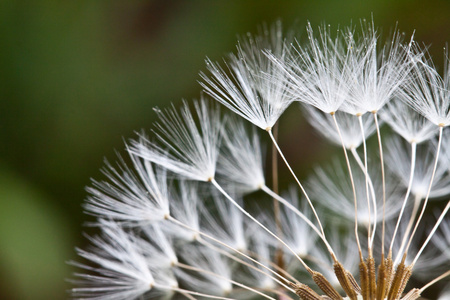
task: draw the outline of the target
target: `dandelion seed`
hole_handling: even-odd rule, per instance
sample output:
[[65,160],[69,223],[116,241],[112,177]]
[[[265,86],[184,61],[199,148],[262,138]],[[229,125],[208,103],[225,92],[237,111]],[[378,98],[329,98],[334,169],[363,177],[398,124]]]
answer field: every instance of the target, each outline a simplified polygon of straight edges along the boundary
[[[247,241],[244,235],[244,218],[241,212],[233,205],[218,195],[213,195],[214,210],[211,206],[202,210],[203,229],[205,233],[215,237],[236,249],[243,251],[247,250]],[[242,201],[237,200],[238,203],[242,205]]]
[[[296,44],[297,48],[290,49],[289,55],[279,58],[275,56],[270,56],[286,73],[288,91],[295,100],[315,107],[326,113],[333,113],[337,111],[341,105],[348,97],[349,93],[348,73],[348,67],[347,63],[350,53],[348,50],[353,42],[351,38],[348,40],[342,38],[345,34],[338,33],[336,38],[332,38],[329,28],[323,28],[319,29],[320,38],[315,38],[313,29],[309,23],[307,28],[309,45],[304,46],[298,42]],[[349,28],[347,33],[351,34],[351,29]]]
[[[420,59],[416,56],[412,58],[414,75],[410,80],[405,83],[404,88],[399,91],[403,100],[414,109],[427,118],[431,122],[440,127],[446,126],[450,125],[450,72],[450,59],[445,54],[444,69],[444,75],[442,76],[437,72],[431,60],[422,54]],[[415,50],[420,53],[424,52],[416,45]]]
[[227,66],[230,75],[217,63],[207,60],[207,67],[211,74],[211,78],[204,73],[200,73],[203,80],[202,86],[208,94],[234,112],[264,130],[272,128],[285,109],[291,104],[292,100],[286,93],[286,84],[284,80],[284,71],[281,70],[260,51],[265,49],[276,55],[284,55],[283,40],[280,24],[272,28],[270,32],[243,40],[238,48],[238,55],[230,54]]
[[351,85],[348,99],[340,109],[353,114],[363,114],[366,112],[377,112],[396,95],[399,88],[407,79],[412,66],[410,61],[411,45],[403,45],[402,40],[403,36],[396,30],[389,41],[380,47],[380,40],[373,22],[361,21],[361,35],[355,38],[354,44],[358,46],[351,49],[348,65]]
[[104,235],[104,238],[98,237],[90,239],[95,247],[92,251],[78,250],[78,254],[82,257],[98,265],[98,267],[91,267],[86,265],[73,263],[84,269],[95,272],[97,275],[77,274],[81,279],[75,283],[84,287],[74,288],[72,291],[76,297],[89,297],[89,299],[118,299],[135,298],[145,293],[150,290],[154,282],[154,278],[147,264],[146,258],[138,251],[136,246],[133,241],[134,237],[125,232],[116,224],[109,222],[102,222]]
[[224,141],[220,158],[218,164],[218,173],[221,179],[243,193],[249,193],[260,189],[265,183],[263,164],[263,156],[259,137],[255,131],[248,135],[243,123],[239,120],[233,120],[228,122],[225,128]]
[[410,143],[415,143],[419,144],[432,138],[437,134],[437,127],[401,101],[397,99],[388,103],[387,104],[388,109],[381,110],[380,115],[383,120],[388,123],[391,128],[398,134]]
[[163,226],[163,230],[170,236],[176,237],[176,240],[181,240],[191,242],[196,240],[199,236],[198,232],[200,231],[200,220],[199,211],[201,208],[201,201],[199,192],[200,186],[194,183],[189,183],[185,181],[180,181],[178,190],[172,192],[170,204],[172,217],[189,227],[191,229],[181,228],[176,224],[169,222]]
[[120,162],[117,169],[107,162],[104,171],[109,181],[93,181],[93,186],[87,189],[91,196],[86,200],[85,209],[90,213],[103,218],[114,219],[128,225],[134,226],[156,222],[164,219],[169,213],[169,200],[166,182],[166,174],[165,170],[157,169],[155,171],[150,162],[141,159],[133,155],[130,155],[133,165],[134,170],[127,167],[123,160],[119,157]]
[[194,115],[189,108],[187,102],[185,102],[180,114],[173,108],[159,115],[161,122],[157,124],[158,132],[157,136],[162,145],[150,142],[143,135],[139,141],[133,141],[130,152],[167,169],[183,177],[195,180],[203,181],[207,181],[214,178],[218,153],[218,147],[220,139],[221,125],[219,111],[215,106],[210,110],[205,98],[198,102],[194,102],[195,107],[194,112],[197,117],[198,123],[194,120]]

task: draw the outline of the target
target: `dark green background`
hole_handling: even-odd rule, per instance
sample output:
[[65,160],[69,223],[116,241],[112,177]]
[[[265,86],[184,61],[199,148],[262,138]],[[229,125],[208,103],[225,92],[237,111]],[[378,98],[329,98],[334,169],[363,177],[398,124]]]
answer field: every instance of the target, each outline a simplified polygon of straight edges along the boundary
[[[65,281],[74,270],[64,262],[75,258],[73,247],[85,244],[82,223],[89,219],[82,214],[81,204],[86,195],[84,189],[92,177],[99,178],[104,156],[114,161],[114,149],[122,151],[124,139],[134,137],[134,131],[150,127],[155,117],[152,108],[157,105],[162,107],[185,98],[190,99],[199,95],[198,72],[204,69],[204,57],[218,60],[226,53],[235,50],[236,35],[255,30],[258,24],[281,18],[287,26],[296,22],[303,27],[309,19],[315,26],[325,21],[334,25],[345,25],[373,15],[375,22],[387,32],[396,25],[409,36],[415,30],[417,39],[433,46],[431,52],[441,61],[442,48],[450,38],[450,1],[442,0],[416,1],[337,1],[310,0],[306,1],[83,1],[24,1],[2,0],[0,4],[0,299],[65,299],[70,285]],[[318,149],[301,142],[286,150],[297,165],[313,156]],[[312,135],[299,125],[283,127],[281,141],[291,135]],[[298,112],[288,113],[294,117]]]

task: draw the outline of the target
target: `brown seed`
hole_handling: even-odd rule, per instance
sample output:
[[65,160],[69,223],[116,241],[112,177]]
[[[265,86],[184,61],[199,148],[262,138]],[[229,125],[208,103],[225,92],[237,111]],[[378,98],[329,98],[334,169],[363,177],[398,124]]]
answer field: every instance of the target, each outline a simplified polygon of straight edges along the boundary
[[400,296],[403,292],[412,274],[412,267],[411,265],[407,267],[406,267],[400,288],[397,296]]
[[353,275],[349,272],[347,270],[347,276],[353,289],[359,294],[361,294],[361,289]]
[[347,275],[347,271],[344,268],[341,263],[335,261],[334,265],[334,269],[336,276],[345,292],[348,295],[351,300],[357,300],[357,296],[355,291],[354,291],[350,282]]
[[404,260],[402,260],[402,261],[398,266],[395,273],[389,292],[388,296],[388,300],[396,300],[403,281],[405,271],[405,267]]
[[372,255],[370,255],[367,260],[368,271],[369,289],[369,298],[367,299],[374,300],[375,300],[376,294],[376,278],[375,261]]
[[386,263],[383,256],[382,255],[380,266],[379,264],[378,272],[377,285],[376,300],[382,300],[385,298],[386,290],[387,290],[386,286],[387,284]]
[[421,297],[419,289],[413,289],[409,291],[401,300],[415,300]]
[[313,273],[312,277],[317,286],[331,299],[334,300],[342,300],[343,298],[333,287],[325,277],[320,273],[316,271],[313,271]]
[[306,285],[301,283],[297,284],[291,283],[291,285],[294,289],[297,295],[303,300],[322,300],[323,298],[310,288]]
[[361,260],[359,266],[360,276],[361,290],[361,294],[364,300],[369,299],[369,291],[370,293],[369,286],[369,279],[368,268],[366,262],[362,261]]

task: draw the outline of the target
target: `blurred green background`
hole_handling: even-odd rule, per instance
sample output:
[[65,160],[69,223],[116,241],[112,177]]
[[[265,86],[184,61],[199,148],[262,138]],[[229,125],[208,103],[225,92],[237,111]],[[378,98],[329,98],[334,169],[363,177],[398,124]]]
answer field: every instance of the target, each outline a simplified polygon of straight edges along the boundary
[[[135,131],[150,128],[155,116],[151,108],[197,97],[200,92],[198,71],[204,69],[204,57],[219,60],[226,53],[235,50],[236,35],[256,31],[257,25],[280,18],[287,27],[295,22],[304,27],[308,19],[317,26],[322,22],[345,25],[373,15],[375,22],[387,32],[396,25],[409,36],[414,30],[417,39],[433,46],[431,51],[439,61],[442,56],[442,48],[450,39],[450,0],[358,1],[261,1],[105,1],[23,1],[1,0],[0,5],[0,299],[62,299],[70,297],[66,290],[71,286],[66,281],[74,270],[66,262],[75,258],[74,247],[85,244],[83,223],[90,218],[82,214],[81,204],[86,195],[85,188],[92,177],[99,178],[104,157],[114,161],[114,148],[122,152],[124,140],[135,136]],[[292,156],[301,151],[308,151],[310,157],[317,150],[292,143],[290,150]],[[281,133],[281,138],[293,134],[311,134],[293,127]],[[300,162],[305,156],[296,156]]]

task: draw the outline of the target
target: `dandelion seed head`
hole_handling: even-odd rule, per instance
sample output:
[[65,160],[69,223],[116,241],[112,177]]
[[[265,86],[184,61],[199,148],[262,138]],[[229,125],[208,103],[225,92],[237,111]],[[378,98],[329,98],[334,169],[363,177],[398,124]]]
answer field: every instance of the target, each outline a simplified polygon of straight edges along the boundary
[[[227,56],[222,64],[207,60],[207,73],[201,73],[202,86],[207,94],[235,114],[231,117],[204,97],[190,105],[186,100],[181,108],[155,109],[159,119],[150,135],[141,134],[127,146],[128,157],[115,165],[106,162],[104,181],[93,180],[85,206],[101,233],[88,238],[92,248],[76,250],[84,263],[72,262],[83,271],[75,274],[72,296],[84,299],[167,299],[176,298],[247,299],[257,296],[271,300],[288,299],[414,300],[426,293],[429,286],[442,287],[439,299],[447,299],[449,268],[450,225],[447,214],[450,208],[450,168],[449,117],[449,58],[445,60],[445,69],[442,75],[437,71],[429,55],[412,40],[404,40],[405,34],[395,29],[389,41],[383,41],[373,21],[361,20],[360,25],[337,28],[335,34],[329,25],[315,30],[308,22],[305,41],[284,32],[279,21],[271,26],[263,25],[256,35],[249,33],[239,39],[236,52]],[[329,141],[339,147],[341,157],[320,165],[306,181],[298,175],[283,150],[290,141],[276,134],[280,117],[293,101],[301,102],[303,112],[313,127]],[[272,155],[266,159],[263,135],[256,132],[258,127],[266,131],[272,143],[267,149]],[[432,199],[435,215],[430,222],[428,204]],[[292,176],[293,188],[288,182],[286,175]],[[417,282],[429,282],[418,287]]]

